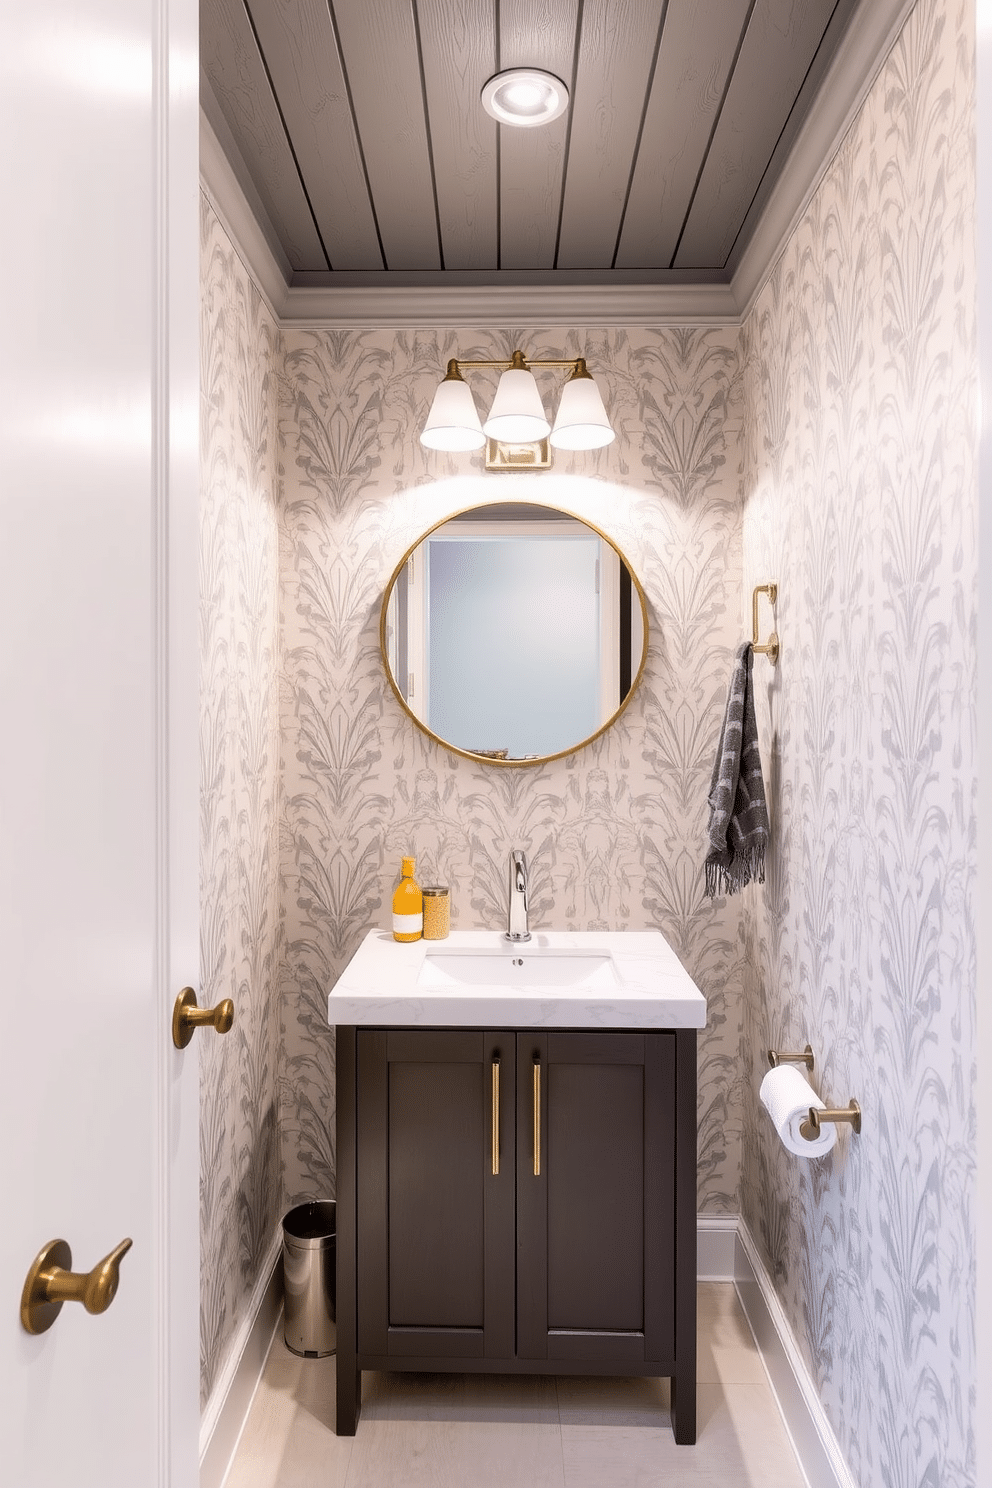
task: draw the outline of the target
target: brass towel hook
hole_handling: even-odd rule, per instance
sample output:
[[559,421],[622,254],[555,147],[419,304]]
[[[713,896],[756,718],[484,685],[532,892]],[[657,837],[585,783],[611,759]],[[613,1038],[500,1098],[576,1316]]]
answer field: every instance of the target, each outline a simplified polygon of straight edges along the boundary
[[234,1007],[232,999],[225,999],[212,1009],[200,1009],[197,1005],[197,998],[194,989],[187,987],[181,991],[174,1006],[172,1026],[173,1043],[180,1049],[188,1047],[197,1026],[212,1026],[220,1034],[226,1034],[234,1024]]
[[88,1273],[71,1272],[72,1256],[70,1246],[62,1239],[52,1240],[40,1251],[28,1273],[22,1294],[20,1313],[21,1322],[26,1331],[33,1334],[43,1333],[51,1327],[66,1301],[80,1301],[89,1313],[96,1315],[105,1312],[114,1299],[119,1285],[120,1261],[132,1246],[132,1239],[126,1238]]
[[759,644],[758,611],[758,594],[767,594],[771,606],[775,605],[777,598],[777,583],[770,583],[763,585],[756,586],[753,591],[752,602],[753,637],[752,648],[755,654],[767,654],[772,664],[776,664],[779,656],[780,646],[777,632],[773,631],[766,644]]

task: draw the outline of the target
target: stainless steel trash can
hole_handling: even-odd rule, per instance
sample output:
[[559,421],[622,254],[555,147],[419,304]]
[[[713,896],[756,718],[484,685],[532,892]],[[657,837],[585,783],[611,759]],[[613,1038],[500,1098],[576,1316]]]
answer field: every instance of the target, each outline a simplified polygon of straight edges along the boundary
[[307,1357],[321,1357],[334,1353],[336,1348],[335,1272],[336,1260],[336,1205],[334,1201],[315,1201],[296,1206],[283,1219],[283,1250],[285,1305],[284,1314],[285,1343],[294,1353]]

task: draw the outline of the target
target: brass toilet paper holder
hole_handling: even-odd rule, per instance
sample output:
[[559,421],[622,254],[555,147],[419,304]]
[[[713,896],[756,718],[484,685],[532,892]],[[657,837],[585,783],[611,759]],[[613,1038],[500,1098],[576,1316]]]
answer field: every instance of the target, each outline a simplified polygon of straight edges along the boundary
[[[807,1119],[802,1122],[799,1128],[801,1136],[808,1141],[816,1141],[820,1135],[822,1122],[851,1124],[855,1135],[860,1135],[862,1127],[862,1112],[858,1102],[852,1098],[847,1108],[822,1108],[810,1107]],[[784,1063],[804,1063],[808,1072],[813,1072],[815,1062],[812,1047],[808,1042],[802,1052],[788,1052],[769,1049],[767,1055],[770,1067],[775,1068]]]
[[815,1064],[814,1055],[811,1045],[807,1043],[803,1052],[787,1052],[769,1049],[767,1053],[769,1064],[773,1069],[780,1064],[789,1062],[805,1064],[807,1071],[812,1072]]
[[850,1123],[856,1136],[861,1134],[862,1116],[860,1104],[852,1098],[847,1108],[833,1109],[822,1109],[810,1107],[808,1117],[800,1126],[800,1133],[807,1141],[815,1141],[820,1135],[822,1122],[840,1123]]

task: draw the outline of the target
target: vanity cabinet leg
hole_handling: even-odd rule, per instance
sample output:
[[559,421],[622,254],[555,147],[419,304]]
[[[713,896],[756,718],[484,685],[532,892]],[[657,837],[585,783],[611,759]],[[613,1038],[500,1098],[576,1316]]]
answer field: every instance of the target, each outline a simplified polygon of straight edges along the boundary
[[671,1391],[671,1418],[675,1442],[680,1445],[694,1445],[697,1439],[696,1418],[696,1381],[694,1377],[683,1378],[678,1373],[670,1379]]
[[676,1031],[676,1197],[675,1220],[675,1352],[676,1372],[671,1381],[671,1413],[675,1442],[692,1446],[696,1441],[697,1223],[697,1193],[696,1032],[691,1029]]
[[361,1370],[357,1367],[356,1236],[356,1069],[357,1043],[355,1026],[336,1027],[335,1061],[336,1065],[336,1213],[337,1221],[336,1260],[337,1266],[336,1435],[354,1436],[361,1404]]
[[361,1371],[344,1361],[339,1354],[336,1361],[337,1371],[336,1398],[336,1436],[355,1436],[360,1409],[361,1389]]

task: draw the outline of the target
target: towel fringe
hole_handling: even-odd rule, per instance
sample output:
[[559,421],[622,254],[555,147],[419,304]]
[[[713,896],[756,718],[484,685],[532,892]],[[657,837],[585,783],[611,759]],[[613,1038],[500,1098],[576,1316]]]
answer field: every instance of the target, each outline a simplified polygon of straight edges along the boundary
[[721,895],[733,894],[752,881],[765,882],[765,851],[762,845],[747,847],[733,856],[726,865],[710,857],[705,862],[705,895],[711,898]]

